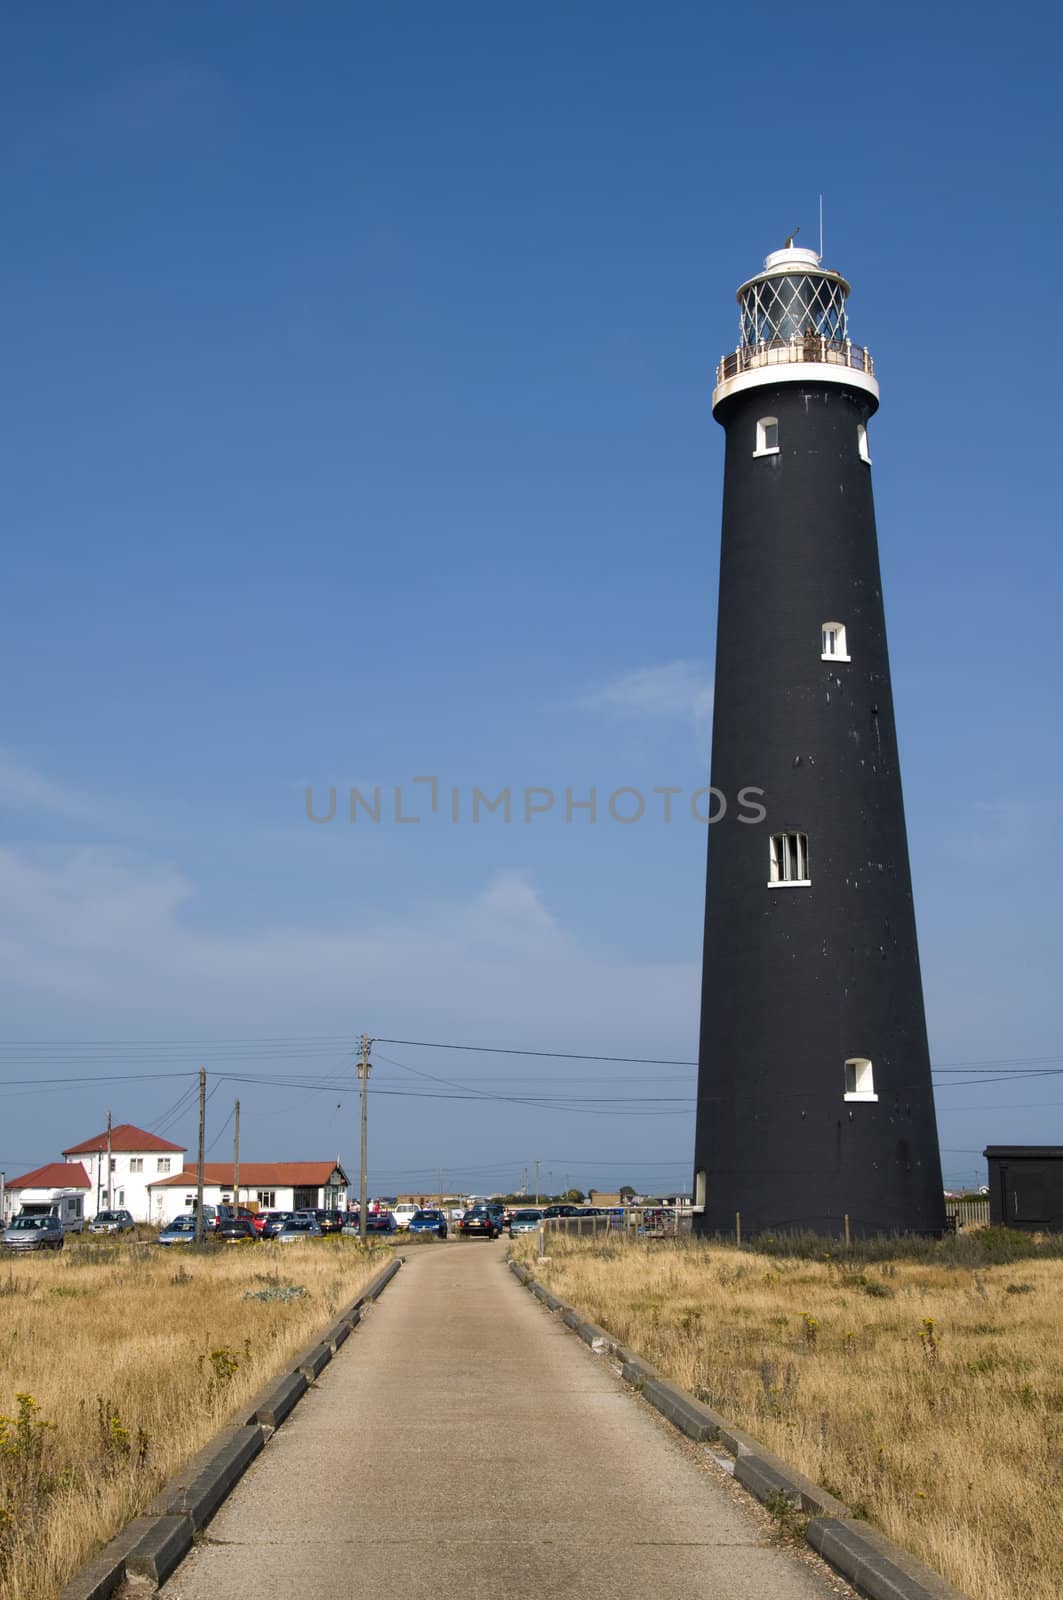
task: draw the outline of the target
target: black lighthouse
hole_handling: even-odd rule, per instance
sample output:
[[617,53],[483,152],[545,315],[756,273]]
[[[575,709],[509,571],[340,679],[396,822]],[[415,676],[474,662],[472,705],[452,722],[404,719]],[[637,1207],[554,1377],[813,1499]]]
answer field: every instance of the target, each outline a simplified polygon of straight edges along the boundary
[[[719,366],[712,410],[726,437],[711,784],[729,803],[709,842],[695,1166],[696,1229],[705,1234],[766,1231],[806,1229],[829,1235],[889,1233],[943,1231],[944,1208],[873,508],[868,425],[880,397],[870,354],[847,337],[847,283],[812,251],[789,246],[768,256],[763,271],[739,288],[740,344]],[[763,789],[761,822],[750,805],[735,803],[748,788]]]

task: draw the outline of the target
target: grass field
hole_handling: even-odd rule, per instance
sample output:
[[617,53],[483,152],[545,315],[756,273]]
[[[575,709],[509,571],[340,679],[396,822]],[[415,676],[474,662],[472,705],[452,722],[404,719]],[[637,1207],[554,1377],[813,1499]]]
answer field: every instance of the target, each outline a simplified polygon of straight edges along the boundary
[[129,1518],[139,1513],[168,1476],[351,1300],[393,1253],[387,1249],[364,1252],[355,1241],[336,1239],[291,1246],[216,1246],[201,1250],[71,1242],[63,1252],[0,1259],[0,1597],[4,1600],[52,1600],[67,1577]]
[[549,1262],[537,1263],[535,1243],[523,1240],[514,1251],[560,1296],[854,1508],[976,1600],[1060,1600],[1063,1578],[1063,1260],[1046,1258],[977,1265],[978,1243],[957,1253],[928,1247],[923,1260],[810,1259],[689,1242],[602,1243],[554,1236],[548,1239]]

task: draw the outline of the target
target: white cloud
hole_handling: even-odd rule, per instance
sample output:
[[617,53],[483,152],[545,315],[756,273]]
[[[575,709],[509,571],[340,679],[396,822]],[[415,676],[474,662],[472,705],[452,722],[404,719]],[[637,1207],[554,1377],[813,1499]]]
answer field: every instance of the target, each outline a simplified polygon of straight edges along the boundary
[[26,814],[36,813],[89,821],[99,815],[98,808],[89,798],[75,788],[58,784],[24,761],[9,749],[0,746],[0,811],[11,811]]
[[689,717],[700,722],[711,715],[713,696],[712,686],[701,663],[681,659],[659,665],[642,667],[616,675],[598,687],[580,696],[576,703],[580,709],[633,718],[662,718]]
[[475,1018],[476,1027],[495,1028],[501,1037],[563,1036],[579,1040],[599,1035],[605,1016],[611,1033],[674,1032],[675,1019],[696,1017],[698,963],[659,965],[619,962],[581,944],[559,926],[528,872],[518,869],[496,870],[473,894],[443,902],[409,903],[389,917],[377,907],[354,903],[342,926],[281,920],[251,932],[204,931],[199,889],[173,866],[103,851],[55,850],[28,855],[0,848],[0,992],[10,1018],[36,1019],[44,1014],[93,1034],[101,1022],[163,1034],[177,1029],[254,1024],[254,1032],[305,1026],[317,1034],[355,1013],[361,1026],[380,1032],[406,1031],[416,1017]]

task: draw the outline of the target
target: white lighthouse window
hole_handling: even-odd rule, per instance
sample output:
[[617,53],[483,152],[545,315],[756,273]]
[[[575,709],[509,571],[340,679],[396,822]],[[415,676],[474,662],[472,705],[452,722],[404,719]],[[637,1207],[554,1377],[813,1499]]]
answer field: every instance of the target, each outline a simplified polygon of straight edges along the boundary
[[756,447],[753,456],[764,456],[779,453],[779,444],[778,439],[779,429],[778,420],[772,416],[758,419],[756,426]]
[[807,836],[798,832],[785,832],[772,835],[770,839],[769,887],[796,886],[810,886]]
[[847,650],[846,628],[844,624],[832,621],[823,623],[821,630],[821,659],[830,662],[850,662],[850,657]]
[[864,424],[858,424],[857,430],[858,438],[858,450],[860,459],[871,465],[871,458],[869,452],[867,429]]
[[845,1061],[845,1089],[844,1100],[849,1101],[863,1101],[870,1102],[877,1101],[878,1097],[874,1089],[872,1061],[866,1058],[850,1058]]

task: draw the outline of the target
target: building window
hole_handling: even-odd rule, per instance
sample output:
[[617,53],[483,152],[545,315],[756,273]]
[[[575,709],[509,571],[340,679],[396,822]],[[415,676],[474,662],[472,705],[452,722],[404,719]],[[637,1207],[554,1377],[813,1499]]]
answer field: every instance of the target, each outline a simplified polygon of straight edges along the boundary
[[143,1172],[143,1157],[130,1157],[129,1166],[129,1170],[131,1174]]
[[112,1156],[109,1161],[109,1172],[114,1173],[116,1169],[116,1159]]
[[157,1160],[157,1173],[169,1173],[170,1169],[170,1157],[159,1157]]
[[258,1205],[268,1209],[274,1208],[276,1204],[275,1190],[257,1190],[256,1192]]
[[778,437],[779,429],[778,420],[772,416],[758,419],[756,426],[756,445],[754,456],[773,455],[779,453],[779,446]]
[[878,1097],[874,1090],[872,1061],[865,1058],[851,1058],[845,1061],[845,1092],[844,1097],[846,1101],[877,1101]]
[[124,1207],[125,1203],[125,1199],[124,1188],[120,1188],[116,1191],[115,1202],[116,1206],[120,1207]]
[[858,434],[858,452],[861,460],[868,464],[871,464],[866,426],[863,424],[858,424],[857,432]]
[[184,1203],[186,1207],[190,1207],[194,1205],[196,1201],[196,1194],[186,1194]]
[[821,624],[821,659],[825,661],[850,662],[847,647],[846,629],[844,624],[832,621]]
[[770,839],[770,887],[791,886],[810,886],[807,836],[798,832],[786,832],[772,835]]

